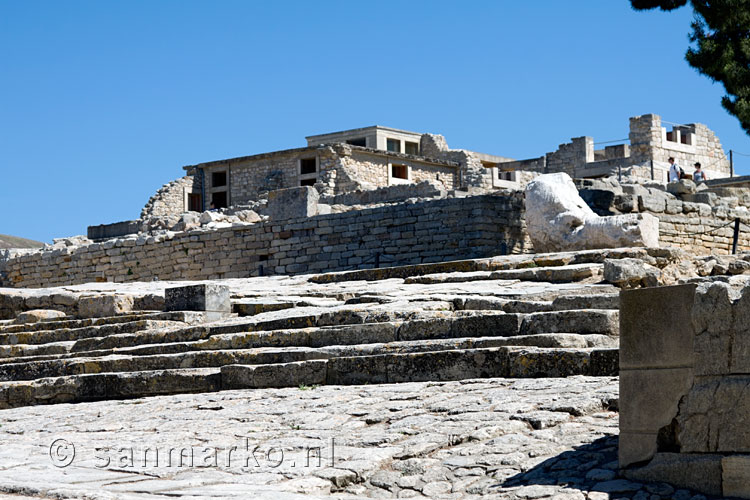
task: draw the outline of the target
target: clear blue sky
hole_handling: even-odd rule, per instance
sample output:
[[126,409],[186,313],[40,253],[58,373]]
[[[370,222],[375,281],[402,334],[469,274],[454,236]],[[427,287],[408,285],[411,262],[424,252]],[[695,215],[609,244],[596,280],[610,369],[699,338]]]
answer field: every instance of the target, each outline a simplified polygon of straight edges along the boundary
[[[547,1],[276,1],[52,1],[0,0],[0,197],[6,212],[0,220],[0,232],[44,241],[86,232],[86,226],[136,218],[149,197],[163,184],[182,175],[182,165],[301,146],[306,135],[376,124],[445,135],[449,145],[517,158],[537,157],[576,136],[588,135],[599,141],[627,138],[629,116],[653,112],[674,123],[702,122],[717,132],[725,148],[750,153],[750,139],[720,106],[722,87],[699,75],[683,61],[692,13],[688,7],[672,13],[631,11],[628,0]],[[750,175],[750,158],[737,158],[737,173]]]

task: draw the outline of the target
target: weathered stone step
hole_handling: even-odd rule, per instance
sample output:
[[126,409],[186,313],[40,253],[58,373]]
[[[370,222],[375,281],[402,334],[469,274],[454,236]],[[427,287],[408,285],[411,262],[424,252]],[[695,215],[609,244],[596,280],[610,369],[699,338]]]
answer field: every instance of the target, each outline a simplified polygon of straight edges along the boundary
[[619,335],[619,314],[617,310],[581,309],[577,310],[568,310],[532,313],[524,316],[520,331],[523,334],[566,332],[573,332],[583,334],[599,334],[615,336]]
[[[478,314],[464,312],[403,322],[371,323],[264,331],[248,331],[259,324],[242,324],[161,329],[80,339],[74,342],[59,342],[43,345],[0,346],[0,355],[10,356],[0,359],[0,365],[88,356],[172,354],[200,350],[217,350],[280,347],[322,347],[327,346],[475,337],[509,337],[550,333],[617,335],[617,311],[597,310],[559,311],[526,315],[497,312]],[[518,345],[509,340],[505,345]]]
[[453,283],[488,280],[526,281],[559,283],[578,282],[599,282],[603,277],[603,264],[594,263],[590,264],[578,264],[555,267],[534,267],[493,271],[478,271],[466,273],[446,273],[412,277],[404,279],[404,284],[430,284]]
[[[121,350],[80,353],[76,356],[14,359],[0,365],[0,381],[27,380],[48,377],[107,372],[122,372],[164,369],[213,367],[229,364],[260,364],[279,363],[347,356],[358,356],[397,352],[403,353],[486,347],[511,346],[534,346],[554,348],[587,348],[593,345],[611,347],[601,336],[586,337],[573,334],[547,334],[516,337],[464,337],[456,336],[444,338],[396,340],[395,327],[389,332],[383,328],[369,337],[361,336],[357,339],[365,343],[338,344],[326,342],[319,346],[299,345],[285,345],[281,347],[272,342],[262,342],[264,335],[259,339],[248,336],[232,336],[213,342],[176,343]],[[248,339],[253,344],[266,343],[266,347],[246,346],[240,341]],[[286,342],[300,344],[303,339],[291,337]]]
[[39,404],[65,403],[197,392],[211,392],[226,389],[269,387],[290,387],[319,384],[365,384],[455,380],[494,377],[560,377],[576,375],[610,376],[617,374],[617,349],[557,349],[497,347],[493,348],[434,351],[404,354],[396,353],[257,365],[228,365],[218,368],[159,370],[124,373],[102,373],[43,378],[35,380],[0,383],[0,409]]
[[127,322],[75,328],[64,328],[52,330],[25,331],[21,332],[0,334],[0,345],[33,344],[46,344],[54,342],[70,341],[94,337],[99,337],[124,333],[131,333],[146,330],[184,326],[184,322],[160,320],[138,320]]
[[598,249],[573,252],[561,252],[537,254],[510,255],[459,261],[452,261],[383,268],[378,268],[314,275],[309,278],[310,282],[323,284],[350,281],[376,281],[397,278],[405,279],[412,277],[444,273],[467,273],[481,271],[489,271],[519,269],[534,267],[553,267],[596,263],[601,264],[607,259],[636,258],[644,259],[649,256],[668,257],[673,250],[665,248],[616,248],[614,249]]
[[556,267],[542,267],[522,269],[499,270],[491,273],[490,279],[501,279],[505,280],[514,279],[525,281],[534,281],[558,283],[577,282],[586,282],[591,283],[600,281],[603,277],[603,264],[591,263],[575,264]]
[[619,293],[611,293],[609,294],[568,295],[561,295],[555,298],[552,302],[552,310],[556,310],[595,309],[606,309],[619,310]]
[[68,319],[50,320],[33,323],[13,324],[5,326],[0,326],[0,334],[31,332],[47,330],[66,329],[75,329],[96,326],[110,325],[145,320],[178,321],[188,323],[197,323],[202,321],[204,313],[188,311],[168,312],[147,311],[139,313],[131,313],[123,315],[81,319]]
[[514,299],[509,299],[494,297],[467,297],[463,298],[457,298],[453,300],[455,310],[464,310],[468,311],[483,310],[503,311],[509,313],[527,313],[549,311],[554,310],[552,301]]
[[216,392],[222,389],[220,368],[200,369],[159,370],[144,372],[118,373],[106,373],[41,379],[30,381],[6,382],[0,384],[0,409],[43,404],[71,403],[112,399],[123,399],[172,394]]

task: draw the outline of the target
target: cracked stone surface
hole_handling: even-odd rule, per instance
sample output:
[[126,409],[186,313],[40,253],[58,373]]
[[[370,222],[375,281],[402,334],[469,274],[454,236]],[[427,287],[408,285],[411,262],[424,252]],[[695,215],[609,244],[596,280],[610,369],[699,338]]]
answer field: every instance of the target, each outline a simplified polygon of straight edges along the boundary
[[0,490],[14,498],[24,497],[149,499],[174,498],[262,498],[285,499],[319,497],[362,498],[496,498],[519,499],[552,498],[580,499],[617,498],[706,498],[662,484],[640,484],[617,476],[618,386],[617,377],[580,377],[535,379],[490,379],[437,383],[409,383],[385,385],[304,387],[165,396],[132,400],[17,408],[0,412]]

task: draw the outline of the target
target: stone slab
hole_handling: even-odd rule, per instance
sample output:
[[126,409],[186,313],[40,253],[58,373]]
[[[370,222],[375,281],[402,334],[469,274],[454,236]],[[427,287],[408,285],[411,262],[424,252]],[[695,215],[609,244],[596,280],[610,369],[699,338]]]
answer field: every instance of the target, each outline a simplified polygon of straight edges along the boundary
[[726,456],[721,459],[722,479],[722,492],[725,497],[734,497],[748,499],[750,498],[750,456],[746,455],[737,455],[735,456]]
[[165,288],[165,311],[204,311],[228,313],[231,311],[229,288],[225,286],[209,283],[203,284],[169,288]]
[[692,305],[696,286],[693,284],[625,290],[620,293],[620,369],[649,368],[672,368],[693,366],[693,342]]
[[268,204],[267,209],[270,219],[276,221],[316,216],[319,196],[317,190],[310,186],[302,186],[292,188],[271,191],[268,196]]
[[693,381],[693,373],[691,368],[681,368],[677,369],[651,370],[620,370],[620,430],[625,431],[634,431],[648,433],[656,433],[663,427],[669,425],[676,416],[680,399],[689,391]]
[[649,482],[665,482],[679,488],[690,488],[709,495],[722,496],[722,457],[718,455],[697,455],[674,453],[657,453],[653,459],[644,467],[622,471],[623,475],[631,480]]

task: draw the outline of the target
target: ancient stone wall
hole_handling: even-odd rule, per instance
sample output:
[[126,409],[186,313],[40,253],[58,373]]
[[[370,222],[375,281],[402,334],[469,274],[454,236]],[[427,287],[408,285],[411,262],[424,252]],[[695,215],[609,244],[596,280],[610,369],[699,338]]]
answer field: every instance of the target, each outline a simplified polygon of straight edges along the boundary
[[726,497],[750,498],[750,434],[745,423],[750,409],[750,356],[750,288],[745,277],[732,283],[712,282],[665,287],[622,292],[620,312],[620,415],[619,464],[627,477],[637,480],[668,482],[679,487],[692,488],[707,494]]
[[673,127],[670,132],[663,124],[660,115],[648,114],[630,118],[630,155],[632,165],[650,166],[653,162],[655,180],[662,182],[666,180],[666,174],[669,168],[668,157],[674,157],[678,165],[682,167],[687,174],[692,174],[694,170],[693,164],[698,161],[710,179],[730,176],[729,161],[718,138],[709,128],[702,124],[692,124]]
[[142,219],[154,216],[163,216],[178,215],[188,209],[186,195],[190,193],[201,193],[200,180],[188,175],[176,180],[171,181],[160,188],[148,201],[142,210],[140,216]]
[[648,114],[630,118],[629,144],[607,146],[602,150],[596,150],[593,137],[573,138],[570,143],[561,144],[557,150],[540,157],[502,163],[504,169],[524,170],[545,173],[564,172],[575,178],[595,178],[619,173],[641,181],[653,180],[667,182],[668,158],[673,156],[687,174],[693,174],[695,162],[700,162],[709,179],[728,177],[730,173],[729,163],[718,137],[709,128],[702,124],[674,125],[670,131],[662,123],[661,116]]
[[594,161],[594,145],[592,137],[581,137],[577,138],[573,138],[571,143],[561,144],[555,152],[547,153],[546,172],[565,172],[572,177],[576,177],[576,168],[586,163]]
[[[207,207],[216,193],[227,192],[227,205],[240,205],[249,204],[257,200],[261,194],[274,190],[299,186],[303,180],[317,181],[317,187],[322,195],[329,196],[359,189],[373,189],[403,182],[418,182],[429,180],[438,182],[448,190],[458,185],[458,165],[446,160],[427,160],[411,155],[386,152],[343,144],[289,150],[204,164],[205,192]],[[391,168],[393,164],[407,166],[409,179],[392,179]],[[302,174],[299,161],[304,159],[315,159],[317,172],[312,174]],[[214,174],[221,174],[216,178],[225,184],[214,185]]]
[[74,248],[63,248],[21,256],[0,263],[0,286],[35,287],[106,281],[120,282],[159,279],[205,279],[236,278],[269,274],[289,274],[374,267],[378,253],[381,266],[434,262],[532,251],[521,220],[523,199],[521,192],[508,195],[491,195],[444,199],[410,204],[399,204],[370,209],[279,222],[273,221],[218,230],[169,233],[154,236],[142,235]]

